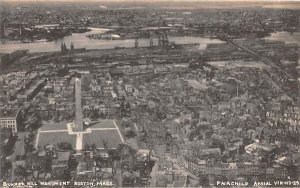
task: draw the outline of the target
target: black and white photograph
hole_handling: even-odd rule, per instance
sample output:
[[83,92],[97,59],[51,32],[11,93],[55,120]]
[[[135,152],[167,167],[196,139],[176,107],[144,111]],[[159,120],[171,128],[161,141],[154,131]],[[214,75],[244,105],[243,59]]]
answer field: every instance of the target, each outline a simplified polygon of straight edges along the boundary
[[300,20],[300,0],[0,0],[0,188],[68,188],[125,187],[158,188],[255,187],[300,187]]

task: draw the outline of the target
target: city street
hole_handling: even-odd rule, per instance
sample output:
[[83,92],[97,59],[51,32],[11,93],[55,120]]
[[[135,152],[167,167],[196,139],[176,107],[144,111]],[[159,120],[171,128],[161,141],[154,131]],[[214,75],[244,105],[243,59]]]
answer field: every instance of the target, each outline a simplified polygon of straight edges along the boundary
[[15,180],[15,171],[16,167],[15,163],[16,157],[17,155],[21,155],[25,153],[24,148],[24,140],[26,133],[27,132],[20,132],[19,134],[18,132],[18,137],[14,147],[14,151],[12,155],[10,161],[11,159],[12,165],[12,172],[11,172],[12,174],[11,179],[12,181]]
[[121,166],[119,161],[115,161],[114,163],[114,167],[116,171],[116,177],[117,183],[117,187],[122,187],[123,183],[122,182],[123,180],[122,175],[122,171]]

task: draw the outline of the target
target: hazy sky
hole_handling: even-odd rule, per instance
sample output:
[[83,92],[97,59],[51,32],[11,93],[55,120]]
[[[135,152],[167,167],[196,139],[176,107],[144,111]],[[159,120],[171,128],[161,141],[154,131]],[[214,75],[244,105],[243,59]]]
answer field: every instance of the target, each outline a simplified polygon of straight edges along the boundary
[[143,1],[150,2],[193,2],[211,2],[209,3],[218,2],[247,2],[252,3],[256,2],[261,3],[265,2],[266,3],[270,3],[274,5],[279,4],[285,4],[289,2],[290,2],[293,4],[295,3],[300,4],[300,0],[0,0],[0,4],[1,6],[1,2],[27,2],[25,1],[34,2],[76,2],[97,2],[101,3],[101,2],[105,3],[114,2],[145,2]]
[[79,1],[102,2],[106,2],[117,1],[121,2],[126,1],[131,1],[131,2],[135,1],[139,2],[148,1],[152,2],[150,1],[198,1],[215,2],[230,1],[249,2],[299,2],[300,4],[300,0],[0,0],[0,2],[3,1],[29,1],[34,2],[34,1],[38,2],[55,1]]

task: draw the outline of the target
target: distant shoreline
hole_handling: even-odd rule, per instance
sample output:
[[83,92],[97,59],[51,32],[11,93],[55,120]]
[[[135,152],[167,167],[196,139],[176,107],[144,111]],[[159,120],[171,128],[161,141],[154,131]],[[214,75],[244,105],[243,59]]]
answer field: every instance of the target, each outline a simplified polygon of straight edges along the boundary
[[113,10],[132,9],[145,9],[149,8],[160,9],[198,9],[209,8],[216,9],[223,8],[221,9],[244,8],[251,8],[258,7],[262,8],[287,9],[300,9],[300,2],[296,0],[283,0],[279,1],[275,0],[218,0],[211,1],[207,0],[151,0],[140,0],[136,1],[132,0],[125,0],[95,1],[73,0],[48,0],[47,2],[43,0],[1,0],[1,6],[5,5],[12,6],[16,6],[27,5],[33,3],[34,5],[41,4],[48,5],[49,3],[54,4],[67,3],[71,3],[76,6],[76,4],[83,5],[94,5],[93,9]]

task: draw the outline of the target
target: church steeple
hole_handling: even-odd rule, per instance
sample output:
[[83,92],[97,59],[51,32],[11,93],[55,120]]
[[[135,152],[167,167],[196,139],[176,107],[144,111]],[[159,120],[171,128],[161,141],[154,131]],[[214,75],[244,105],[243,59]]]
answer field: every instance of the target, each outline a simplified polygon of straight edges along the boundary
[[74,45],[72,41],[70,47],[71,51],[74,51]]
[[61,45],[61,53],[66,53],[67,52],[67,48],[65,43],[63,42]]

